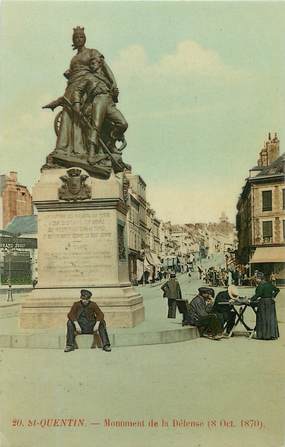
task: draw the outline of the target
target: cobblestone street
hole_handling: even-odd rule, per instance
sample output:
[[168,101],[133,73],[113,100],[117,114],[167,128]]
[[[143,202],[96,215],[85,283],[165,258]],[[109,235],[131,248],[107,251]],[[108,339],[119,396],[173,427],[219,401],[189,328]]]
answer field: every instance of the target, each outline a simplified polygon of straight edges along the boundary
[[[69,354],[53,349],[0,349],[1,371],[1,407],[6,409],[1,414],[2,447],[32,447],[38,445],[44,447],[68,445],[72,447],[102,445],[124,447],[188,446],[195,447],[241,447],[280,447],[285,444],[281,434],[284,418],[284,357],[285,337],[284,288],[277,298],[277,307],[281,337],[276,341],[249,340],[245,335],[215,342],[200,338],[185,342],[160,345],[114,348],[111,354],[96,350],[82,349]],[[160,313],[162,321],[166,317],[167,305],[162,296],[159,285],[140,286],[149,312]],[[191,281],[186,274],[178,276],[184,297],[190,299],[201,282],[195,276]],[[182,318],[179,314],[172,324],[178,327]],[[252,289],[241,289],[248,297],[253,293]]]

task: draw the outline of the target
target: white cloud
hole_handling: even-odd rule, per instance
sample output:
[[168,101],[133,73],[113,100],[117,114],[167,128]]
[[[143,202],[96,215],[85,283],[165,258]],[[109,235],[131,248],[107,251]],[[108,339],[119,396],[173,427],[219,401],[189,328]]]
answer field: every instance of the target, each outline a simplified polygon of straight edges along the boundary
[[173,81],[178,77],[188,77],[192,75],[203,76],[214,78],[221,78],[224,80],[236,80],[244,77],[245,72],[230,66],[224,63],[217,52],[203,47],[194,41],[188,40],[179,43],[173,53],[167,54],[161,57],[159,61],[155,63],[150,63],[145,48],[140,45],[132,45],[120,51],[118,57],[114,60],[112,65],[114,72],[128,79],[135,77],[142,78],[146,80],[160,79],[163,77],[171,77]]

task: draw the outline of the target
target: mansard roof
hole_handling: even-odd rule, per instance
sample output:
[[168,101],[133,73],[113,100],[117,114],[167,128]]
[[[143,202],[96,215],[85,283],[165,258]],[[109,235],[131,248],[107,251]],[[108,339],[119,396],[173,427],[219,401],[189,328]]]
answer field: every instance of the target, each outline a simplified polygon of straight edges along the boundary
[[261,177],[275,175],[285,174],[285,153],[284,153],[273,162],[268,166],[263,168],[262,171],[255,177]]

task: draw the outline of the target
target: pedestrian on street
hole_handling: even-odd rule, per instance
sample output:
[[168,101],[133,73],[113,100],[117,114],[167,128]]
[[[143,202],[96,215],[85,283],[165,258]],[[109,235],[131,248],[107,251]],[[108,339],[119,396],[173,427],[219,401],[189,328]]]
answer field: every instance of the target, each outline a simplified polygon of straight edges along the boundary
[[12,303],[13,301],[13,293],[11,283],[9,283],[8,290],[7,298],[7,302],[11,301]]
[[71,352],[77,347],[75,337],[80,334],[94,334],[94,340],[91,348],[95,347],[96,343],[96,337],[98,331],[102,344],[103,350],[109,352],[111,351],[110,343],[104,319],[104,314],[96,303],[91,300],[92,293],[88,290],[82,289],[80,293],[80,301],[75,302],[72,306],[68,314],[66,345],[64,352]]
[[182,299],[182,295],[180,286],[175,273],[170,273],[170,279],[160,288],[163,292],[163,296],[164,298],[168,298],[168,318],[176,318],[176,300],[178,299]]
[[198,265],[197,267],[199,274],[199,278],[201,281],[203,273],[203,269]]
[[198,290],[198,295],[190,302],[189,307],[187,319],[189,324],[199,327],[198,328],[201,336],[205,336],[211,339],[216,340],[220,340],[222,337],[222,327],[219,319],[213,311],[213,289],[206,287],[200,287]]
[[279,331],[276,312],[275,303],[275,299],[280,290],[271,283],[268,276],[264,277],[263,273],[258,273],[256,280],[258,284],[256,289],[255,294],[251,299],[251,304],[257,307],[256,318],[256,338],[263,340],[273,340],[279,338]]

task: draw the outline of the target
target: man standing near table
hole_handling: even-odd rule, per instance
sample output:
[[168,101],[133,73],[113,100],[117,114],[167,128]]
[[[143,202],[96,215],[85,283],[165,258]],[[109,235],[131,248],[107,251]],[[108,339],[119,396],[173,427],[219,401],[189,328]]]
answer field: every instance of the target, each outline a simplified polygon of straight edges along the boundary
[[160,288],[163,292],[163,297],[168,298],[168,318],[176,318],[176,300],[178,300],[182,299],[182,295],[181,290],[179,283],[176,278],[176,274],[171,272],[170,277],[170,279]]
[[[237,299],[239,295],[236,286],[230,285],[227,290],[219,292],[216,296],[213,308],[213,312],[217,314],[218,318],[219,318],[225,334],[229,336],[235,324],[236,315],[232,305],[229,303],[233,303]],[[227,304],[221,304],[225,302]]]

